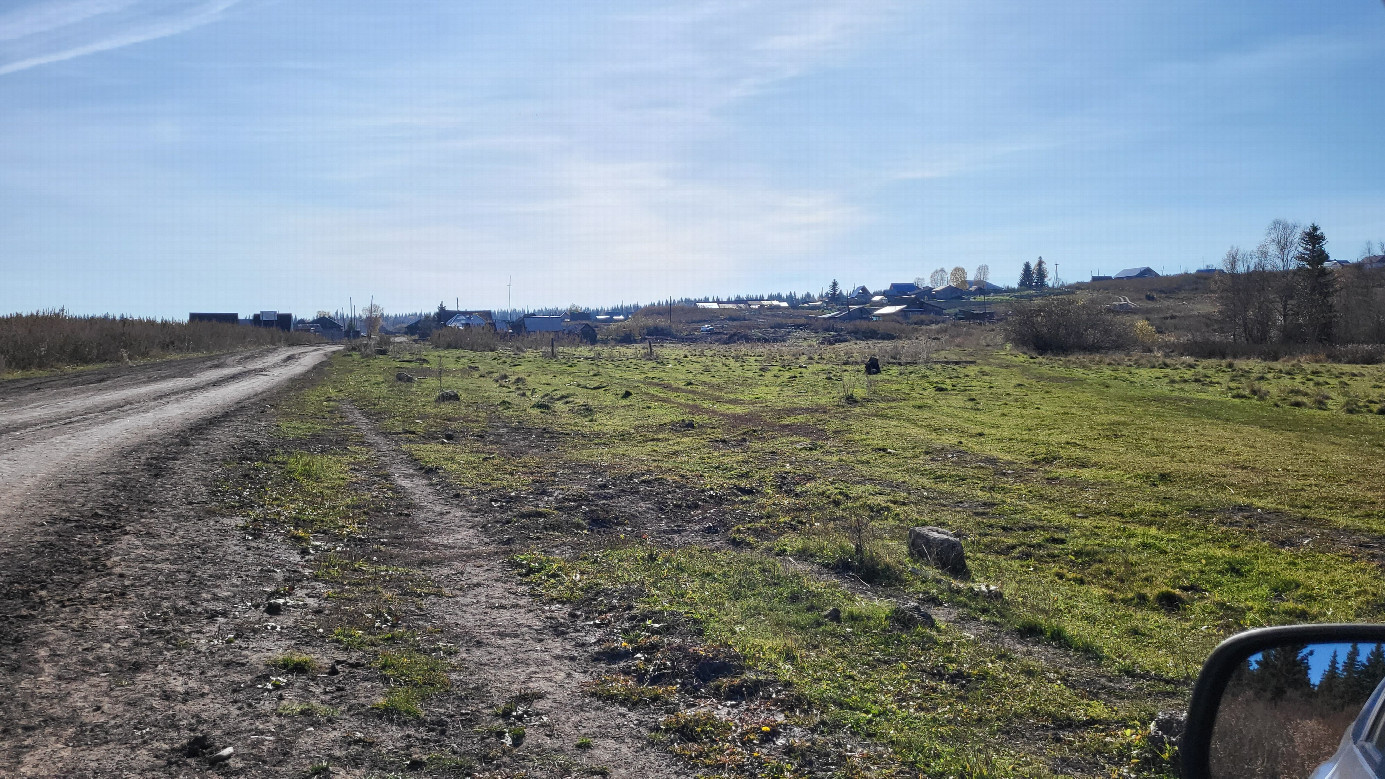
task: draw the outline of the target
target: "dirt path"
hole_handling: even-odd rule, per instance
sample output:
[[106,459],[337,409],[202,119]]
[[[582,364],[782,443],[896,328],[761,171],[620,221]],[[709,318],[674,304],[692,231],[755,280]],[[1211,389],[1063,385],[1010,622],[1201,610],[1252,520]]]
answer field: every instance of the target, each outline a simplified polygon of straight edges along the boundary
[[[452,689],[427,701],[427,717],[413,720],[382,716],[374,706],[391,688],[367,654],[330,640],[344,609],[314,575],[320,553],[295,548],[278,533],[255,534],[223,504],[234,468],[254,469],[280,452],[272,410],[293,386],[312,381],[322,350],[285,350],[0,385],[0,598],[0,777],[323,776],[351,779],[388,775],[565,777],[592,773],[628,777],[689,776],[672,757],[647,743],[645,735],[662,711],[630,712],[586,697],[581,684],[600,672],[589,656],[600,632],[550,614],[534,600],[506,564],[507,548],[488,542],[406,457],[357,413],[348,409],[373,453],[369,489],[387,497],[342,555],[412,567],[447,589],[448,596],[410,599],[399,614],[432,642],[457,647],[449,662]],[[320,663],[312,674],[288,675],[271,664],[288,653],[307,653]],[[495,733],[521,723],[527,729],[523,744],[501,746]],[[502,720],[494,712],[515,699],[525,702],[521,718]],[[311,703],[332,715],[285,715],[285,707]],[[232,747],[233,758],[212,767],[209,756]],[[266,599],[286,597],[282,613],[268,613]]]
[[0,384],[0,532],[14,533],[24,521],[26,504],[52,493],[54,476],[75,476],[80,479],[94,470],[112,470],[122,451],[144,442],[175,434],[195,424],[223,414],[240,404],[271,391],[312,368],[329,354],[332,347],[293,347],[165,364],[157,363],[130,369]]
[[496,545],[477,530],[480,520],[449,502],[429,479],[355,408],[344,408],[404,495],[415,507],[414,515],[423,533],[413,547],[420,556],[416,562],[430,577],[452,590],[456,597],[434,603],[435,624],[453,626],[459,635],[457,664],[476,673],[475,679],[498,700],[528,692],[540,695],[531,705],[544,722],[528,731],[536,749],[563,751],[582,738],[591,738],[590,760],[611,768],[613,776],[652,778],[686,776],[666,753],[649,745],[644,735],[650,731],[651,717],[602,703],[581,693],[582,684],[595,678],[596,669],[588,657],[599,639],[597,630],[559,635],[571,622],[557,620],[538,605],[505,562],[510,553],[506,546]]

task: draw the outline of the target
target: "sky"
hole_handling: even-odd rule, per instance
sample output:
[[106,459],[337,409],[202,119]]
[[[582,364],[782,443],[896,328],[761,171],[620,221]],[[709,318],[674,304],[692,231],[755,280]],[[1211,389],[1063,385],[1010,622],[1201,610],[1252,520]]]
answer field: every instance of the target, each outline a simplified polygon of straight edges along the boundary
[[1217,263],[1230,245],[1254,246],[1273,218],[1319,223],[1335,258],[1356,259],[1366,241],[1385,241],[1385,5],[1378,0],[1146,0],[1031,3],[963,0],[696,0],[580,3],[404,0],[10,0],[0,5],[0,314],[45,309],[181,318],[191,311],[332,311],[373,299],[389,313],[433,309],[441,300],[471,308],[601,306],[683,297],[821,291],[833,280],[878,288],[950,267],[988,265],[991,281],[1013,285],[1023,262],[1042,256],[1068,282],[1142,265],[1172,273]]

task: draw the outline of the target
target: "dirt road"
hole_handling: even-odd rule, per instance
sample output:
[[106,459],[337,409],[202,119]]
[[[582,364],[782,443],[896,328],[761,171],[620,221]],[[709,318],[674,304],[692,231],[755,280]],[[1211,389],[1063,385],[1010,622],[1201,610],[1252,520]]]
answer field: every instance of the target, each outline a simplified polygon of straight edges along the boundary
[[50,489],[54,477],[76,476],[118,458],[120,453],[144,442],[168,436],[218,416],[305,373],[330,353],[330,347],[295,347],[208,358],[203,358],[0,383],[0,532],[12,533],[23,520],[25,506],[43,495],[40,486]]
[[[373,507],[367,526],[332,549],[296,548],[279,533],[255,533],[226,497],[253,493],[253,483],[240,480],[283,454],[274,430],[278,407],[314,381],[327,350],[306,347],[0,383],[0,618],[0,777],[264,776],[502,776],[557,777],[593,775],[662,779],[689,774],[644,739],[657,712],[632,713],[583,696],[581,687],[601,671],[588,660],[599,630],[568,624],[534,602],[505,565],[509,551],[475,532],[474,518],[453,503],[361,415],[350,409],[347,427],[310,445],[320,451],[369,450],[366,477]],[[316,573],[334,556],[389,573],[407,566],[447,590],[427,597],[380,596],[376,615],[450,650],[451,687],[428,700],[426,718],[382,716],[377,703],[392,690],[375,654],[332,641],[333,630],[361,617]],[[312,674],[287,674],[273,664],[291,653],[307,653],[318,662]],[[524,704],[505,720],[495,714],[513,700]],[[276,597],[283,611],[266,609]]]

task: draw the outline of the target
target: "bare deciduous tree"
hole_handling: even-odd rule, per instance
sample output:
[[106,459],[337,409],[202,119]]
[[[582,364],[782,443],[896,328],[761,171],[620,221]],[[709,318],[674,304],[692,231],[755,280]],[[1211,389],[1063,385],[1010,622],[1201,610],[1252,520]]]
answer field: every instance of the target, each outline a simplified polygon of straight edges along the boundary
[[1300,224],[1281,219],[1274,219],[1267,228],[1265,236],[1257,250],[1263,261],[1262,270],[1279,272],[1271,285],[1278,302],[1277,311],[1278,325],[1281,341],[1288,341],[1291,336],[1289,324],[1293,315],[1292,307],[1297,290],[1297,281],[1289,271],[1294,270],[1298,264],[1295,258],[1302,229]]
[[1260,247],[1267,259],[1267,269],[1285,271],[1294,269],[1297,265],[1295,258],[1302,229],[1300,224],[1281,219],[1274,219],[1268,227]]
[[948,283],[952,286],[962,289],[966,289],[968,281],[966,271],[963,267],[958,266],[953,268],[948,278]]
[[939,288],[948,284],[948,274],[945,268],[939,268],[930,273],[929,285],[934,288]]
[[980,284],[984,284],[989,281],[989,268],[987,264],[981,264],[977,266],[975,274],[975,280]]

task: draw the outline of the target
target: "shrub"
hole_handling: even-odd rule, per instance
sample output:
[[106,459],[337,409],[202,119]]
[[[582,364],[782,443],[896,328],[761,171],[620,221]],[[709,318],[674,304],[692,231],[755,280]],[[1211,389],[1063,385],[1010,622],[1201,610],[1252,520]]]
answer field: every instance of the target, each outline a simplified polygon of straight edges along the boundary
[[59,367],[144,359],[174,354],[190,354],[226,351],[249,347],[316,342],[318,338],[306,333],[291,333],[272,328],[246,327],[231,324],[207,322],[182,322],[114,316],[74,317],[61,310],[0,316],[0,371],[42,370]]
[[1131,348],[1137,341],[1137,334],[1131,321],[1091,300],[1066,296],[1030,302],[1017,302],[1005,324],[1006,335],[1015,345],[1041,354],[1056,353],[1107,351]]

